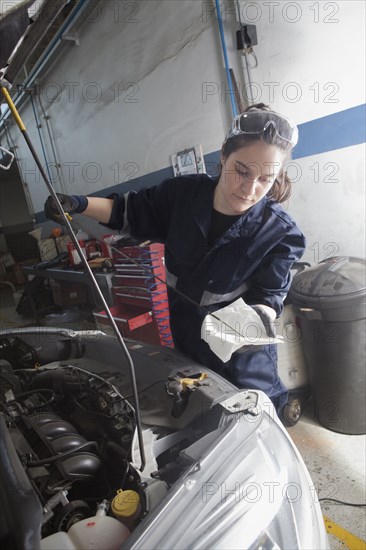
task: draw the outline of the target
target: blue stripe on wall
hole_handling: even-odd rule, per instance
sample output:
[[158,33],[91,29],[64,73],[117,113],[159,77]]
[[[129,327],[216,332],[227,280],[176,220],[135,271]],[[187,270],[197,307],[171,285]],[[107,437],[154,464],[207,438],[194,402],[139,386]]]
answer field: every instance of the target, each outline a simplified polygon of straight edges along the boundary
[[366,119],[366,105],[364,104],[317,119],[299,125],[299,141],[293,152],[293,158],[296,159],[318,154],[363,143],[366,141],[365,137]]
[[[293,158],[297,159],[359,144],[366,142],[366,105],[364,104],[304,123],[299,125],[299,142],[293,152]],[[168,167],[140,177],[123,184],[123,192],[130,190],[138,190],[145,187],[150,187],[159,183],[165,179],[174,176],[173,167]],[[220,160],[220,150],[204,155],[207,173],[211,176],[216,176],[218,172],[218,167]],[[121,193],[121,184],[116,185],[89,195],[105,197],[113,193]],[[37,224],[47,221],[42,211],[35,215]]]

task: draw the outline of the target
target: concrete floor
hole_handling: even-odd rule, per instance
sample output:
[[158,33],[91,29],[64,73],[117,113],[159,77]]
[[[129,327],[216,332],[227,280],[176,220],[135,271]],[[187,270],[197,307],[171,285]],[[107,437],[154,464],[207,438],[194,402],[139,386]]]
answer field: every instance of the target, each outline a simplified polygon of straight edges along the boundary
[[[310,402],[298,424],[287,430],[299,450],[308,468],[319,498],[331,498],[351,503],[366,503],[366,487],[365,483],[366,461],[366,435],[347,435],[333,432],[319,425],[314,417],[313,404]],[[321,501],[321,507],[326,520],[327,528],[329,535],[331,549],[341,549],[360,550],[366,548],[366,508],[347,506],[329,501]]]
[[[312,402],[310,401],[302,417],[296,426],[288,428],[288,432],[298,448],[308,468],[319,498],[331,498],[351,503],[366,504],[366,485],[365,481],[366,465],[366,435],[346,435],[333,432],[319,425],[314,416]],[[321,501],[321,506],[329,535],[330,546],[332,550],[346,549],[355,550],[366,550],[366,508],[349,506],[329,501]],[[14,301],[10,288],[0,288],[1,295],[0,306],[0,329],[11,328],[35,324],[32,319],[24,319],[16,314]],[[83,320],[79,328],[74,322],[70,328],[76,329],[80,328],[85,329],[92,328]]]

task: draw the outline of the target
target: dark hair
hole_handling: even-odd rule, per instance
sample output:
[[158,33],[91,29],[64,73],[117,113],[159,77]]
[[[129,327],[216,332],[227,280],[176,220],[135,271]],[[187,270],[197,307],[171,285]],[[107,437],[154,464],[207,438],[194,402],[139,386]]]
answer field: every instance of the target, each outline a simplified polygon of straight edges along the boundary
[[[274,145],[279,149],[285,153],[285,162],[291,158],[292,147],[291,144],[285,141],[278,136],[275,129],[272,125],[269,125],[265,131],[257,135],[240,135],[229,138],[222,146],[222,156],[227,159],[230,155],[243,147],[250,145],[255,142],[262,141],[270,145]],[[281,168],[281,170],[274,183],[267,195],[270,198],[279,203],[286,201],[291,196],[291,182],[286,173]],[[250,111],[252,108],[263,110],[272,111],[266,104],[258,103],[247,108],[244,112]],[[221,170],[220,168],[219,178],[221,174]]]

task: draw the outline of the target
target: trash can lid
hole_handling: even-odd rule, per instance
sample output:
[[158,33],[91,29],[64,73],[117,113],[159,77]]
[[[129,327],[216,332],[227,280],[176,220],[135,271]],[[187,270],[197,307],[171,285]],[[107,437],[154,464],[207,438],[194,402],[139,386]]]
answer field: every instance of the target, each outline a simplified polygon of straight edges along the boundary
[[291,287],[289,295],[292,301],[298,305],[325,308],[354,306],[363,302],[360,298],[365,296],[366,292],[366,260],[359,258],[347,256],[345,257],[334,257],[323,261],[318,264],[295,275]]

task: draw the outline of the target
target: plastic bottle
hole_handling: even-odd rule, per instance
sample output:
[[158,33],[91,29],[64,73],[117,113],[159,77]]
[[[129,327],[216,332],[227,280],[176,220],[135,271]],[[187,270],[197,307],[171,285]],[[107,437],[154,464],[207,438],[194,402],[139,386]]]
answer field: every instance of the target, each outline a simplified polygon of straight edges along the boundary
[[106,509],[107,501],[103,501],[99,506],[96,515],[82,520],[72,525],[67,533],[56,533],[46,538],[41,541],[41,550],[54,550],[62,548],[69,550],[95,550],[96,548],[102,550],[119,550],[120,546],[129,536],[130,532],[126,526],[115,518],[106,515]]
[[76,234],[76,237],[78,240],[85,241],[89,240],[89,236],[86,232],[81,229],[79,229]]
[[99,507],[96,516],[82,520],[76,523],[69,529],[68,534],[77,548],[89,550],[97,548],[105,550],[119,550],[120,546],[128,537],[131,534],[126,526],[114,518],[106,515],[106,501],[103,501]]

